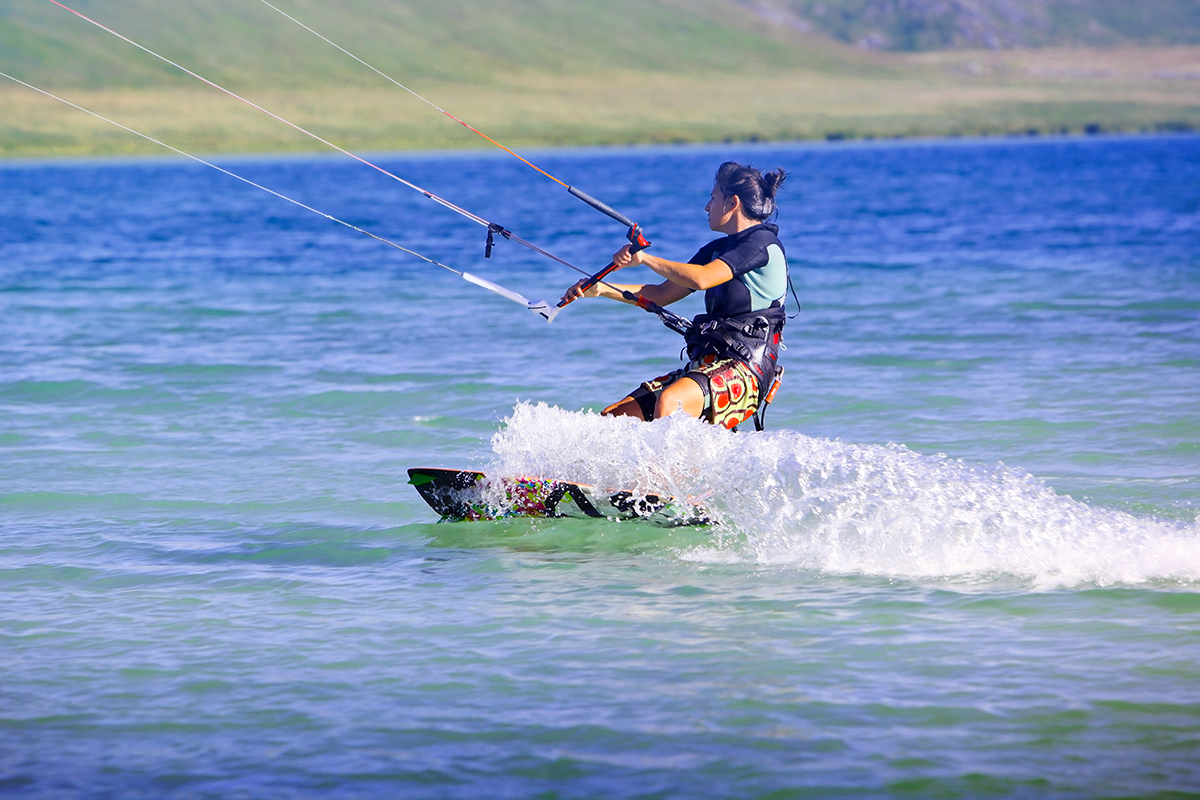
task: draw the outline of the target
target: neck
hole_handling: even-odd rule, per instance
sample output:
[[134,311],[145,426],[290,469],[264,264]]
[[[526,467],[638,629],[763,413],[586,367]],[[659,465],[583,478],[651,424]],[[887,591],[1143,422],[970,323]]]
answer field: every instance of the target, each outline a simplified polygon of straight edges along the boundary
[[761,224],[761,221],[751,219],[739,213],[734,216],[724,225],[719,230],[727,235],[732,235],[747,229]]

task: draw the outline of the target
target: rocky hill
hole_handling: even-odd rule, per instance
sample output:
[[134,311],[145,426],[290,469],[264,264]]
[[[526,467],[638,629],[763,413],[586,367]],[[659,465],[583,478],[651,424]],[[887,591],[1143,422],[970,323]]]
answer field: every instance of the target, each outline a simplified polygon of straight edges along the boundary
[[924,51],[950,49],[1003,49],[1016,47],[1145,45],[1154,46],[1200,43],[1200,3],[1195,0],[740,0],[743,6],[761,16],[798,31],[812,32],[863,48],[902,51]]

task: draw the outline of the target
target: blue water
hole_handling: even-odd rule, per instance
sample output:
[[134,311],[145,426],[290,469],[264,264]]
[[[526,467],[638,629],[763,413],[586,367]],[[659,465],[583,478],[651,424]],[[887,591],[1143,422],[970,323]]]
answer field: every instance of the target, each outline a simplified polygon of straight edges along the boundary
[[[507,300],[201,165],[181,160],[0,163],[0,795],[17,798],[1200,797],[1200,137],[549,151],[537,163],[642,222],[659,254],[684,260],[709,238],[703,209],[716,165],[729,157],[790,171],[779,222],[804,311],[787,326],[786,378],[763,433],[727,433],[678,417],[650,424],[600,418],[595,411],[676,364],[681,340],[640,310],[594,299],[569,306],[552,325]],[[578,276],[507,241],[485,262],[483,229],[348,159],[317,157],[222,159],[220,164],[333,215],[536,299],[555,300]],[[721,523],[707,530],[574,520],[441,524],[405,482],[408,466],[466,466],[664,490],[700,498]],[[387,154],[383,166],[591,270],[604,265],[624,232],[510,157]]]

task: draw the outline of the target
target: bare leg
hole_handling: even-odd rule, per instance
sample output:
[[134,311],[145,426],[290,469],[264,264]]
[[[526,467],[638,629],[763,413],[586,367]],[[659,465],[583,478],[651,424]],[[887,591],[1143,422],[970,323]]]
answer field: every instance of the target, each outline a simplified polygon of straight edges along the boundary
[[602,416],[630,416],[645,421],[645,417],[639,404],[634,398],[628,396],[623,399],[609,406],[602,411]]
[[687,377],[682,377],[667,387],[660,395],[657,402],[654,415],[656,419],[669,415],[681,407],[688,414],[693,417],[699,418],[703,412],[704,400],[703,392],[700,386],[694,379]]

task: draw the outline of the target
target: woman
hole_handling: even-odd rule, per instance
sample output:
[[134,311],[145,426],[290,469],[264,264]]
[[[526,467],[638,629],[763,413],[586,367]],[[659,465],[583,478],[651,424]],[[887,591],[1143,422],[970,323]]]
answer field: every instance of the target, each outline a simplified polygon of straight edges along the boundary
[[664,307],[698,290],[705,290],[706,313],[697,316],[687,337],[688,364],[683,368],[644,383],[628,396],[605,409],[603,415],[630,415],[645,420],[661,418],[680,408],[691,415],[731,429],[755,414],[783,371],[776,363],[785,318],[784,299],[788,283],[786,256],[775,225],[765,222],[776,212],[775,195],[787,176],[782,169],[767,173],[730,161],[719,166],[707,209],[710,229],[726,235],[702,247],[688,263],[673,262],[626,246],[612,257],[618,268],[643,264],[666,279],[660,284],[622,285],[600,283],[581,292],[582,280],[568,290],[563,299],[600,296],[630,302],[620,294],[624,290]]

